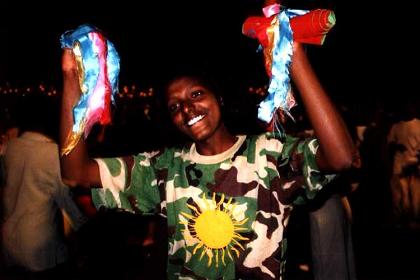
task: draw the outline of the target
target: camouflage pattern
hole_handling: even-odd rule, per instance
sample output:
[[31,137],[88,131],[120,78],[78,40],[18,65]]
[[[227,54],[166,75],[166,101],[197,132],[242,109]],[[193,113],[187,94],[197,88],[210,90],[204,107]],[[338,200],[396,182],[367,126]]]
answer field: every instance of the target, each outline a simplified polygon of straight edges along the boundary
[[[286,241],[284,234],[293,205],[311,199],[333,177],[319,173],[315,161],[315,156],[318,146],[316,139],[300,139],[287,136],[283,141],[271,133],[254,136],[239,136],[238,141],[232,148],[221,155],[206,157],[198,154],[193,143],[181,149],[166,149],[152,153],[142,153],[131,157],[98,159],[103,189],[94,189],[92,195],[96,207],[118,207],[134,213],[156,213],[166,216],[168,225],[168,279],[282,279],[285,261]],[[211,248],[202,242],[194,227],[200,214],[216,202],[219,209],[225,211],[235,224],[241,224],[235,231],[238,237],[223,248]]]

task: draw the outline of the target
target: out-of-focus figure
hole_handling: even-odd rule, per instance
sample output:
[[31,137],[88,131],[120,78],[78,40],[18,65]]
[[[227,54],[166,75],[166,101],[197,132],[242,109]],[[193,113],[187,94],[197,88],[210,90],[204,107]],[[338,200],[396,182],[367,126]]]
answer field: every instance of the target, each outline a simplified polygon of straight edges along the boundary
[[387,138],[393,161],[392,168],[392,172],[390,184],[393,203],[393,212],[396,223],[402,226],[419,227],[420,225],[420,141],[420,121],[417,115],[418,108],[414,103],[410,103],[398,114],[399,120],[392,125]]
[[58,148],[54,131],[58,124],[53,122],[59,118],[53,114],[55,108],[51,100],[38,96],[26,103],[31,105],[21,111],[27,115],[21,117],[24,121],[21,126],[23,132],[20,136],[9,141],[4,157],[6,176],[3,197],[4,212],[2,222],[2,241],[3,245],[2,252],[6,266],[13,266],[34,272],[58,270],[58,264],[64,264],[68,259],[68,249],[65,242],[63,220],[69,220],[73,229],[77,229],[86,220],[72,199],[69,189],[61,180]]

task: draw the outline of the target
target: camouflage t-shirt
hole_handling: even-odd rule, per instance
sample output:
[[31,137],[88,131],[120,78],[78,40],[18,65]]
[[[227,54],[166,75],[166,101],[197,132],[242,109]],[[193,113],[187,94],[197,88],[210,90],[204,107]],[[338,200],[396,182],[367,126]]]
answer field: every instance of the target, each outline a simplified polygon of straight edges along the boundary
[[93,191],[93,199],[96,206],[116,207],[137,213],[159,213],[167,218],[168,230],[168,279],[281,279],[284,269],[284,260],[286,245],[284,233],[293,205],[314,197],[315,193],[329,181],[330,177],[320,174],[315,163],[315,156],[318,145],[315,139],[300,139],[288,137],[282,142],[270,133],[256,136],[238,136],[237,142],[228,150],[221,154],[213,156],[202,156],[196,151],[194,143],[182,149],[167,149],[151,153],[142,153],[131,157],[98,159],[103,188]]

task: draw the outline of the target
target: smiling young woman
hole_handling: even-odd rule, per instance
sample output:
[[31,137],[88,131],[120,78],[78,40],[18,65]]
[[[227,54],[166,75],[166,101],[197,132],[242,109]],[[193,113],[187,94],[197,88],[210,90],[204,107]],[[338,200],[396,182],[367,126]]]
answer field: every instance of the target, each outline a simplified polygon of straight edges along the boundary
[[[168,229],[168,260],[167,279],[238,279],[282,279],[284,271],[286,244],[284,233],[294,204],[301,203],[313,198],[332,178],[330,174],[350,167],[355,150],[344,123],[327,96],[311,67],[302,46],[295,42],[292,63],[290,70],[317,138],[301,139],[279,135],[273,132],[255,135],[237,135],[229,131],[223,120],[218,90],[209,82],[194,76],[180,76],[171,81],[166,88],[166,104],[171,119],[175,126],[192,141],[180,147],[164,148],[154,152],[122,157],[89,159],[86,146],[82,138],[72,152],[61,158],[63,177],[71,184],[97,188],[92,193],[95,204],[99,207],[121,208],[134,213],[154,213],[166,217]],[[64,84],[61,129],[62,145],[71,128],[73,119],[72,107],[80,96],[76,63],[71,53],[65,50],[63,54],[63,66]]]

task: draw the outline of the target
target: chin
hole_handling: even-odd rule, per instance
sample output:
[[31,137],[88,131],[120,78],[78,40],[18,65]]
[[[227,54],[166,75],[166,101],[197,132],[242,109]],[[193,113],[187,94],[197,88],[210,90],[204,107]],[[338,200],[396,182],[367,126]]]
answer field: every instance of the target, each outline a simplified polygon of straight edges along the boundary
[[195,142],[199,142],[204,141],[210,138],[212,134],[207,132],[202,132],[202,133],[191,135],[190,136],[191,139]]
[[209,137],[207,137],[204,135],[200,135],[196,136],[196,135],[194,136],[190,136],[190,138],[195,142],[199,142],[204,141]]

